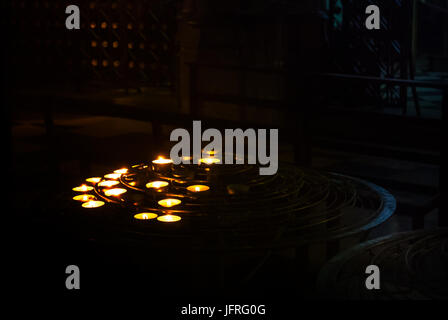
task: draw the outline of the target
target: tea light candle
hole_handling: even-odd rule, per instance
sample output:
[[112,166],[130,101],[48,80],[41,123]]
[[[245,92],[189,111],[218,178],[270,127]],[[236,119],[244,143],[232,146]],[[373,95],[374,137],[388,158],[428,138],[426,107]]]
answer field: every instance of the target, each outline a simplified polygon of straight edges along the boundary
[[117,181],[110,180],[106,180],[104,181],[103,181],[99,183],[98,182],[98,186],[103,187],[111,187],[116,185],[120,183]]
[[102,178],[100,177],[90,177],[92,178],[87,178],[86,181],[91,183],[95,184],[101,181]]
[[93,200],[85,202],[82,205],[82,207],[87,208],[95,208],[103,206],[105,203],[102,201],[98,201]]
[[83,184],[83,185],[73,188],[72,190],[78,192],[85,192],[90,191],[94,188],[92,186],[88,186]]
[[84,202],[91,201],[89,200],[93,200],[96,198],[92,195],[86,194],[81,194],[83,195],[78,195],[74,197],[73,196],[73,200]]
[[152,161],[152,166],[153,170],[157,172],[164,173],[170,170],[172,165],[173,161],[172,159],[166,159],[162,157],[158,157],[158,159]]
[[150,213],[144,212],[145,213],[141,213],[134,215],[134,218],[140,220],[147,220],[154,219],[158,217],[158,215],[154,213]]
[[166,199],[165,199],[158,201],[158,204],[164,207],[172,207],[177,205],[181,203],[181,200],[178,199],[168,198]]
[[104,191],[104,194],[107,196],[118,196],[122,194],[127,192],[127,190],[122,188],[116,188],[112,189],[108,189]]
[[187,189],[188,190],[192,192],[199,192],[206,191],[210,189],[211,188],[205,185],[190,185],[192,186],[188,186]]
[[116,170],[115,169],[114,173],[119,174],[124,174],[128,172],[128,169],[127,168],[124,168]]
[[164,222],[176,222],[181,220],[181,217],[176,215],[172,215],[167,214],[167,215],[160,216],[156,219],[159,221]]
[[119,178],[120,178],[121,174],[117,173],[110,173],[112,174],[108,174],[104,176],[106,179],[110,179],[115,180]]
[[154,181],[146,184],[146,186],[147,188],[160,189],[169,185],[170,184],[166,181]]
[[199,162],[202,163],[209,165],[219,163],[220,161],[220,159],[211,157],[206,157],[208,158],[203,158],[199,159]]
[[152,163],[157,164],[169,164],[173,163],[173,160],[169,159],[164,159],[163,157],[159,156],[158,159],[152,161]]

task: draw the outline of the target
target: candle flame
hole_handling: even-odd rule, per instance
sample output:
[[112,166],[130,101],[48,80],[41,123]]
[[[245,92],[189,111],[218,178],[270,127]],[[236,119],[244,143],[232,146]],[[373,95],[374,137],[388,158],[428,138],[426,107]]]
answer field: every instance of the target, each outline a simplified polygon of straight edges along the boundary
[[95,208],[103,206],[105,203],[102,201],[98,201],[93,200],[85,202],[82,205],[82,207],[87,208]]
[[157,189],[167,186],[169,183],[165,181],[152,181],[154,182],[150,182],[146,184],[146,187],[149,188],[153,188]]
[[169,199],[165,199],[158,201],[158,204],[164,207],[172,207],[177,205],[181,203],[181,200],[177,199],[167,198]]
[[116,188],[112,189],[108,189],[104,191],[104,192],[106,196],[118,196],[122,194],[127,192],[127,190],[122,188]]
[[220,161],[220,159],[211,157],[207,157],[209,158],[201,158],[199,161],[200,163],[211,164],[219,163]]
[[102,178],[100,177],[90,177],[92,178],[87,178],[86,181],[92,183],[96,184],[96,183],[100,182]]
[[116,185],[120,183],[118,181],[106,180],[101,182],[98,185],[98,186],[103,187],[111,187]]
[[83,195],[78,195],[74,197],[73,196],[73,200],[84,202],[91,201],[89,200],[93,200],[96,198],[92,195],[86,194],[81,194]]
[[140,220],[149,220],[154,219],[158,217],[158,215],[154,213],[149,213],[143,212],[145,213],[141,213],[134,215],[134,218]]
[[173,160],[171,159],[166,159],[161,156],[160,155],[157,159],[152,161],[155,164],[166,164],[173,163]]
[[210,189],[211,188],[205,185],[190,185],[192,186],[188,186],[187,189],[188,190],[192,192],[199,192],[206,191]]
[[79,192],[85,192],[90,191],[94,188],[92,186],[88,186],[84,184],[83,185],[76,187],[75,187],[71,190]]
[[121,177],[121,174],[119,173],[110,173],[112,174],[108,174],[104,176],[105,178],[110,179],[116,180],[117,179]]
[[167,215],[160,216],[156,219],[159,221],[164,222],[176,222],[181,220],[181,217],[176,215],[172,215],[167,214]]

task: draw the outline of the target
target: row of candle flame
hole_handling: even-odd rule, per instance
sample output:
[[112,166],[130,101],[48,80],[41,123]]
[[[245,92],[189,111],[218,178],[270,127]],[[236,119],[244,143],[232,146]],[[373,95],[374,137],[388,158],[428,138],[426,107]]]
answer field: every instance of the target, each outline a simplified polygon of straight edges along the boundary
[[[128,172],[128,168],[122,168],[104,176],[105,180],[100,177],[94,177],[86,179],[86,181],[104,188],[110,188],[119,184],[120,182],[116,180]],[[160,216],[155,213],[144,212],[134,215],[134,218],[138,220],[149,220],[157,218],[158,221],[165,222],[174,222],[182,220],[180,216],[169,214],[170,213]],[[82,207],[87,208],[97,208],[103,206],[104,202],[96,199],[94,195],[88,194],[82,194],[73,197],[74,200],[83,202]],[[121,188],[114,188],[110,189],[106,189],[103,191],[106,197],[118,197],[127,192],[127,189]],[[159,205],[166,208],[169,208],[180,204],[181,200],[173,198],[167,198],[158,201]],[[153,181],[146,184],[147,189],[154,189],[160,191],[170,184],[166,181]],[[201,192],[209,190],[211,187],[204,185],[192,185],[185,188],[191,192]],[[93,186],[89,186],[84,184],[75,188],[71,189],[76,192],[88,192],[94,190]],[[165,165],[172,164],[173,160],[160,157],[152,162],[157,165]],[[220,159],[214,158],[205,158],[200,161],[206,164],[211,164],[218,163]]]

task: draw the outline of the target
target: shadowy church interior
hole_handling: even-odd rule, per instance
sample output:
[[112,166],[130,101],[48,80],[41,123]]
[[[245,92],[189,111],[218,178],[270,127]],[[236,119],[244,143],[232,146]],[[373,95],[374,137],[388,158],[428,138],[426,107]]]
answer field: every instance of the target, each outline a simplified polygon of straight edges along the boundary
[[[7,190],[5,195],[15,222],[11,228],[17,248],[13,250],[18,291],[45,290],[53,294],[65,291],[67,265],[80,267],[82,293],[112,292],[118,295],[151,291],[158,297],[288,297],[292,299],[346,299],[350,300],[391,299],[448,299],[448,230],[446,146],[448,95],[448,1],[444,0],[262,0],[258,1],[154,0],[79,0],[80,30],[65,29],[67,1],[37,0],[9,0],[1,5],[9,14],[5,26],[3,99],[7,157]],[[273,175],[259,175],[258,164],[220,164],[213,150],[196,164],[172,164],[170,134],[177,127],[192,131],[193,121],[200,120],[204,129],[278,129],[278,171]],[[381,290],[366,289],[366,266],[377,265],[381,273]],[[366,7],[373,4],[381,8],[380,30],[366,29]],[[31,289],[23,277],[35,263],[39,275]]]

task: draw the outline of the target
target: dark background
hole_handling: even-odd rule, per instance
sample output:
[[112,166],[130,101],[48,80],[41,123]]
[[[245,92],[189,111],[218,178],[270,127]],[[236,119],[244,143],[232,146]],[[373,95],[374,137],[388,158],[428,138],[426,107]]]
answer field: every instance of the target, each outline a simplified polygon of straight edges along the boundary
[[[88,177],[169,152],[169,132],[176,127],[190,128],[194,119],[202,119],[203,127],[226,128],[280,128],[280,160],[314,168],[357,176],[379,184],[396,196],[398,203],[396,215],[370,234],[371,238],[396,232],[448,225],[446,215],[440,214],[445,190],[441,176],[443,120],[442,102],[446,100],[446,86],[425,84],[446,82],[448,75],[448,1],[309,1],[207,1],[203,0],[101,1],[10,1],[1,4],[8,18],[3,21],[3,97],[6,140],[5,201],[14,220],[7,228],[14,234],[8,238],[13,256],[9,263],[18,274],[16,289],[20,292],[64,292],[65,266],[74,262],[74,257],[95,256],[102,251],[86,243],[75,242],[63,233],[54,217],[63,194]],[[112,277],[117,288],[127,288],[135,281],[129,273],[133,266],[110,265],[100,260],[84,261],[83,283],[96,282],[98,287],[110,285]],[[368,31],[364,26],[366,5],[374,3],[380,7],[382,16],[381,30]],[[81,11],[81,30],[65,29],[65,6],[77,4]],[[415,86],[393,81],[401,79],[426,83]],[[30,280],[25,276],[31,267],[38,276]]]

